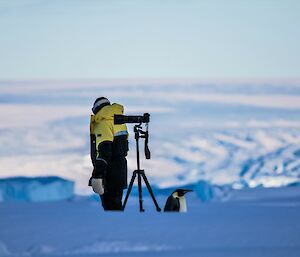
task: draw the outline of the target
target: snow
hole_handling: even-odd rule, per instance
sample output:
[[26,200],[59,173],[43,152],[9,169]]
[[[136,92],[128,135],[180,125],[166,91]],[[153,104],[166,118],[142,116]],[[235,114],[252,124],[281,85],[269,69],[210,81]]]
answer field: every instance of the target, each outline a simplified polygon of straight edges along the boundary
[[11,177],[13,178],[0,179],[0,202],[31,202],[54,201],[68,199],[72,198],[74,194],[74,182],[64,179],[57,177],[35,177],[31,178],[25,177]]
[[[50,257],[65,256],[69,257],[90,256],[142,256],[165,256],[240,257],[297,257],[300,253],[299,223],[300,205],[300,189],[296,187],[289,187],[268,189],[262,188],[237,190],[231,191],[231,197],[225,201],[218,201],[207,203],[200,202],[195,193],[188,193],[187,198],[188,212],[184,214],[176,213],[157,213],[150,199],[145,196],[144,201],[145,213],[139,213],[138,208],[138,198],[130,197],[124,213],[112,212],[104,212],[97,201],[80,197],[67,201],[40,203],[0,203],[0,256],[39,256]],[[167,196],[157,195],[158,202],[162,208]]]

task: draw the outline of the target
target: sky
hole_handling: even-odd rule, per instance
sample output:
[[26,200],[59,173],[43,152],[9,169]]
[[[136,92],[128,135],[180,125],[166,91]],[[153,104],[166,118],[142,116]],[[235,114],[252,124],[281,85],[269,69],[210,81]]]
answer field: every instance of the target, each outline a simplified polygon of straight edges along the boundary
[[0,0],[0,80],[55,79],[143,78],[300,78],[300,0],[258,0],[246,1],[240,0],[214,1],[144,0],[101,1],[91,0],[82,1],[76,0],[54,0],[50,1],[36,0]]

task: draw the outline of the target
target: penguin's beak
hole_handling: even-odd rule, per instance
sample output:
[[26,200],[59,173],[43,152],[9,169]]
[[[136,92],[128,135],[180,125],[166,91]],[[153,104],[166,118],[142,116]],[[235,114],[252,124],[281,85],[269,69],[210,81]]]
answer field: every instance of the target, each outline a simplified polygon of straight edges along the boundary
[[183,192],[183,194],[185,194],[189,192],[193,192],[193,190],[188,189],[184,189]]
[[180,197],[185,195],[186,193],[191,192],[194,190],[186,189],[178,189],[177,193],[178,191],[178,194],[179,198]]

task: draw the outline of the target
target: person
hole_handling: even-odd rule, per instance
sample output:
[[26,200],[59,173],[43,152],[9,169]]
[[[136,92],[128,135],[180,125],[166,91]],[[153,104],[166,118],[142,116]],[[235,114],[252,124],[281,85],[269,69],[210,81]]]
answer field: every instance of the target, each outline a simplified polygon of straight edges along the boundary
[[111,104],[107,98],[103,97],[98,97],[94,103],[92,110],[93,113],[90,118],[91,159],[93,166],[93,170],[92,175],[89,181],[89,186],[92,186],[94,192],[100,195],[101,200],[104,210],[122,210],[122,202],[123,190],[127,188],[127,162],[126,158],[128,150],[128,133],[126,124],[114,125],[114,114],[123,114],[124,110],[123,106],[117,103]]

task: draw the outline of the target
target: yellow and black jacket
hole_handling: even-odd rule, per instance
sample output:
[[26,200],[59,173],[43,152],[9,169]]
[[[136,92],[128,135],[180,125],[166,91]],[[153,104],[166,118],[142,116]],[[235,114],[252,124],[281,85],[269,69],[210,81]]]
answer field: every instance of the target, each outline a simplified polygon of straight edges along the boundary
[[128,150],[128,133],[126,124],[114,125],[114,114],[123,114],[123,106],[115,103],[114,104],[105,106],[98,111],[95,115],[91,115],[90,122],[91,153],[91,157],[94,168],[92,177],[97,178],[104,178],[106,188],[110,190],[126,189],[127,185],[127,163],[126,158]]

